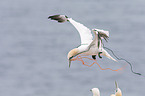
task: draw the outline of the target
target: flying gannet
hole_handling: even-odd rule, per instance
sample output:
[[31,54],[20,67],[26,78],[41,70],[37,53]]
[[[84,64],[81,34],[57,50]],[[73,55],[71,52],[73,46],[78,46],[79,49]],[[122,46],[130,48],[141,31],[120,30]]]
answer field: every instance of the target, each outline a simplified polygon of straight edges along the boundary
[[120,87],[119,89],[116,81],[115,80],[116,89],[115,90],[115,94],[111,94],[110,96],[122,96],[122,93]]
[[116,61],[113,57],[111,57],[107,51],[103,48],[102,39],[105,39],[107,42],[107,40],[109,37],[109,32],[107,31],[102,30],[98,29],[92,29],[92,33],[93,32],[95,36],[94,35],[94,40],[90,29],[85,26],[84,25],[77,22],[71,18],[66,17],[68,16],[62,15],[52,15],[54,16],[49,16],[48,19],[55,20],[59,22],[60,23],[67,22],[67,21],[69,22],[76,28],[80,35],[81,41],[81,43],[79,47],[73,49],[69,52],[67,57],[69,61],[69,68],[71,64],[72,59],[71,61],[71,59],[76,56],[80,54],[91,55],[92,55],[92,58],[95,59],[96,59],[96,54],[97,56],[98,54],[99,58],[103,58],[99,55],[102,55],[108,57],[108,58],[113,60]]
[[93,94],[93,96],[100,96],[100,92],[98,88],[93,88],[90,90]]

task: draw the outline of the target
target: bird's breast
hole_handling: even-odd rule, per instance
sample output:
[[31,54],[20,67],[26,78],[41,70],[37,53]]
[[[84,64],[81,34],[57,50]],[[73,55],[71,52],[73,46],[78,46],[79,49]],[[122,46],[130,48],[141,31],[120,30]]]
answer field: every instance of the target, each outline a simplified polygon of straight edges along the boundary
[[85,54],[90,55],[97,55],[99,51],[98,48],[94,47],[92,47],[86,52],[85,53]]
[[79,51],[81,54],[90,55],[96,55],[100,52],[100,48],[99,50],[98,47],[94,45],[94,46],[89,47],[89,45],[80,45],[82,46],[78,47]]

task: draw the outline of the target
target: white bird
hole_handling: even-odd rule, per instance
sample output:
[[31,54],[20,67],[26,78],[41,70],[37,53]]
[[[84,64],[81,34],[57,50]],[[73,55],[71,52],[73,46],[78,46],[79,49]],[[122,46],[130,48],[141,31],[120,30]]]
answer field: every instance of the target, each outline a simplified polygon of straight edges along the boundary
[[98,29],[92,29],[93,32],[95,36],[94,35],[94,40],[90,29],[85,26],[84,25],[77,22],[71,18],[66,17],[68,16],[62,15],[52,15],[54,16],[49,16],[48,19],[55,20],[61,23],[68,21],[69,22],[76,28],[80,35],[81,41],[81,43],[79,47],[73,49],[69,52],[67,58],[68,56],[69,64],[69,68],[71,64],[71,59],[76,56],[80,54],[91,55],[92,55],[92,58],[95,59],[96,59],[96,55],[100,56],[99,57],[99,58],[103,58],[100,55],[100,54],[104,56],[108,57],[108,58],[113,60],[116,61],[114,58],[109,55],[107,51],[103,48],[102,39],[105,39],[107,42],[107,40],[109,37],[109,32],[107,31],[102,30]]
[[122,96],[122,93],[120,87],[119,89],[116,81],[115,80],[116,89],[115,90],[115,94],[111,94],[110,96]]
[[100,92],[98,88],[93,88],[89,91],[92,91],[93,95],[94,96],[100,96]]

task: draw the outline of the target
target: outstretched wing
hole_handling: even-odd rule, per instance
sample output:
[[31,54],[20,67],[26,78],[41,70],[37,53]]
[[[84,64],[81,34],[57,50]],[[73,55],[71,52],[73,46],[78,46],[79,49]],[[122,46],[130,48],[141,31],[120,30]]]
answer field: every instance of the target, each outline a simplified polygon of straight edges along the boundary
[[92,41],[93,37],[90,29],[85,26],[84,25],[79,23],[75,21],[71,18],[68,18],[68,19],[73,26],[77,29],[80,35],[81,39],[81,44],[90,44]]
[[64,15],[52,15],[54,16],[49,16],[48,19],[55,20],[59,22],[60,23],[66,22],[68,19],[67,20],[68,17]]
[[68,21],[77,29],[80,35],[81,40],[81,44],[90,44],[92,41],[93,37],[91,33],[91,30],[87,28],[87,27],[82,24],[79,23],[75,21],[71,18],[66,17],[68,16],[62,15],[52,15],[54,16],[49,16],[48,19],[55,20],[61,23]]
[[105,39],[107,41],[109,37],[109,31],[105,31],[100,29],[96,29],[96,30],[98,33],[99,40],[100,39]]

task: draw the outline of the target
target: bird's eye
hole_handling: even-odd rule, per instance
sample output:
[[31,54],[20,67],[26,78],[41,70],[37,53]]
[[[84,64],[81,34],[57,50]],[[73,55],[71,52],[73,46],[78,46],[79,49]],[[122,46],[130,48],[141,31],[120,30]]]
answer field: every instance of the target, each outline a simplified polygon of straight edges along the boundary
[[73,56],[68,59],[70,60],[75,56]]
[[118,91],[117,89],[116,92]]

